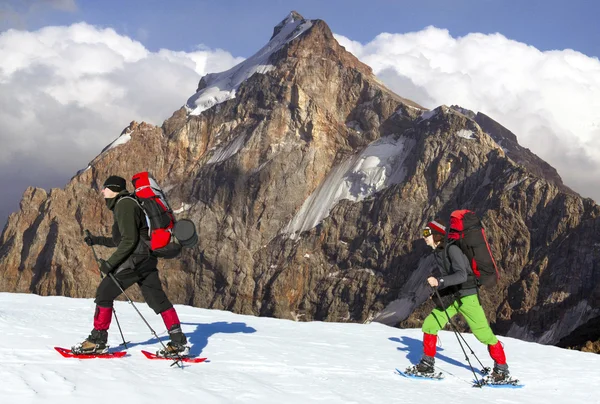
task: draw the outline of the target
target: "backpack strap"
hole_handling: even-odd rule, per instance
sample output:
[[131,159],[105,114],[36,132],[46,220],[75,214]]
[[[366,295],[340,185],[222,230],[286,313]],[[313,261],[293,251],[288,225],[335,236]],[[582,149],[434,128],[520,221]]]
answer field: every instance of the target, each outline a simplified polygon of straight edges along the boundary
[[[446,234],[446,238],[444,248],[444,255],[447,259],[450,264],[452,267],[452,263],[448,250],[450,246],[455,244],[455,241],[450,239],[449,239]],[[443,261],[444,268],[447,274],[449,269],[447,266],[445,258]]]
[[135,197],[130,194],[128,195],[124,195],[118,199],[116,203],[117,203],[124,199],[131,199],[135,201],[141,209],[141,206]]
[[[477,289],[477,293],[479,293],[479,287],[481,286],[479,281],[475,275],[471,266],[471,263],[469,262],[467,270],[468,270],[467,275],[467,281],[464,283],[469,282],[470,278],[475,280],[475,286]],[[451,245],[454,245],[458,247],[461,251],[462,253],[462,249],[456,244],[456,240],[451,240],[444,245],[444,250],[445,256],[452,267],[452,261],[449,254],[448,250]],[[445,265],[446,261],[445,259],[444,262],[444,267],[447,273],[447,269]]]
[[[117,203],[124,199],[130,199],[134,201],[139,207],[144,214],[145,219],[148,226],[148,237],[151,237],[151,227],[150,222],[148,216],[140,203],[134,194],[125,195],[118,199],[116,203]],[[145,240],[143,241],[147,244],[148,244]]]

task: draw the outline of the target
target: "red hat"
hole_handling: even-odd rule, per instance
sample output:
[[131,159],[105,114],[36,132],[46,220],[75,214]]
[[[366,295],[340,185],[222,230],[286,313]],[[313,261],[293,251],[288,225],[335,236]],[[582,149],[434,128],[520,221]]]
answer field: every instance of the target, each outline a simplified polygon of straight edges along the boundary
[[443,235],[446,235],[446,225],[441,219],[437,218],[427,223],[427,227],[431,230],[431,232],[435,234],[435,233]]

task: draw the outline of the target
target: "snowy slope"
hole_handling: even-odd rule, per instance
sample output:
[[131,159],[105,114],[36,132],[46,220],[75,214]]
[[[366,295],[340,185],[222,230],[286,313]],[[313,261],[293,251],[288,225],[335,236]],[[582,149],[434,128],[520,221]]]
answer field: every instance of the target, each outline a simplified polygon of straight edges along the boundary
[[[170,366],[168,361],[150,361],[141,356],[140,349],[156,350],[159,345],[133,309],[126,302],[117,302],[116,309],[126,338],[132,341],[128,356],[121,359],[63,359],[52,346],[69,346],[83,339],[90,332],[93,300],[0,293],[0,403],[76,403],[312,403],[546,403],[600,403],[600,356],[503,338],[511,369],[527,386],[522,389],[476,389],[469,385],[472,375],[464,364],[463,356],[453,334],[449,332],[440,333],[443,347],[439,352],[437,365],[453,374],[440,382],[405,379],[395,374],[394,367],[403,368],[419,359],[421,352],[421,333],[418,329],[402,330],[377,324],[305,323],[238,315],[227,312],[177,306],[183,326],[192,346],[192,353],[208,357],[211,362],[189,365],[182,369]],[[145,304],[139,303],[138,308],[161,337],[166,339],[162,322]],[[486,350],[471,334],[464,336],[485,364],[490,363]],[[115,346],[121,341],[114,320],[108,342]]]

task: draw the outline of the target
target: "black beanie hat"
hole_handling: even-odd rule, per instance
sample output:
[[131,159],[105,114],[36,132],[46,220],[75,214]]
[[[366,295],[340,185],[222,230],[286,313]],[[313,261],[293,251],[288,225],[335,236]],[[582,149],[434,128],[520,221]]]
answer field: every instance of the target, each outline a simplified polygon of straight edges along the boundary
[[115,192],[119,192],[126,189],[126,180],[123,178],[119,176],[111,176],[106,179],[106,180],[103,185],[103,188],[108,188],[112,191]]

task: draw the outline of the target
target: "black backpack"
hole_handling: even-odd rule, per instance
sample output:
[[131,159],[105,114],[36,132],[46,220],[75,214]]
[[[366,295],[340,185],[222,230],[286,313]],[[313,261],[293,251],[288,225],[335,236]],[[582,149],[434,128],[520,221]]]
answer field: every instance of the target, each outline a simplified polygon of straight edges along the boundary
[[182,247],[191,248],[195,246],[198,240],[194,223],[190,220],[186,219],[176,220],[174,214],[167,201],[166,196],[161,188],[149,172],[141,172],[136,174],[132,178],[132,182],[134,186],[134,192],[130,195],[139,205],[142,209],[146,217],[149,228],[149,235],[150,239],[149,246],[154,256],[168,259],[177,257],[180,254]]
[[489,287],[494,286],[499,279],[500,275],[485,234],[485,231],[479,217],[473,212],[469,210],[455,210],[450,216],[450,224],[447,233],[447,247],[451,243],[457,245],[467,257],[470,263],[474,274],[477,279],[478,284]]

